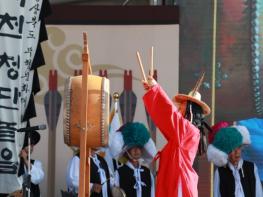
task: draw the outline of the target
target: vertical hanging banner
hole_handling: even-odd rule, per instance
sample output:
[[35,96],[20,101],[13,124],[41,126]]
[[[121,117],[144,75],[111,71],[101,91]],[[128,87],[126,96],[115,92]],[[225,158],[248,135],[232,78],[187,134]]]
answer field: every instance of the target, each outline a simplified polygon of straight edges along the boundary
[[[37,66],[44,63],[41,58],[42,52],[40,47],[40,43],[43,39],[39,37],[39,33],[42,26],[40,17],[44,0],[11,0],[7,1],[0,1],[0,41],[1,45],[0,50],[0,193],[10,193],[21,188],[22,178],[17,176],[17,172],[19,163],[19,154],[23,144],[25,134],[16,132],[17,129],[26,127],[29,119],[32,115],[25,114],[33,110],[34,114],[34,105],[32,93],[36,93],[35,84],[38,84],[38,77],[35,71]],[[32,88],[33,80],[35,85]],[[44,3],[46,7],[48,1]],[[36,53],[39,57],[35,58]]]

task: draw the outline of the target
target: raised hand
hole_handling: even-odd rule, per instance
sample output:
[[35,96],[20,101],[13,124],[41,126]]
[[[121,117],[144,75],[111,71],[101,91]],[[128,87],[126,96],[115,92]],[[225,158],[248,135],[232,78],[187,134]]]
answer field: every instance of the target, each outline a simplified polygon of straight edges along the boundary
[[23,148],[20,153],[20,157],[25,161],[27,161],[28,154]]
[[101,193],[102,189],[102,185],[100,184],[95,184],[94,182],[92,189],[93,192],[97,193]]
[[147,91],[157,84],[156,80],[151,76],[150,75],[147,77],[147,81],[143,80],[142,79],[142,83],[143,85],[145,90]]

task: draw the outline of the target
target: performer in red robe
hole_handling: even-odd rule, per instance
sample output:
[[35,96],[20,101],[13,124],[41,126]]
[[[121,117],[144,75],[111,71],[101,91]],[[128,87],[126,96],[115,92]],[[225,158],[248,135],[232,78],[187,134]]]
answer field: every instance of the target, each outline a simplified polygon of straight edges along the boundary
[[208,115],[210,112],[210,108],[205,103],[201,101],[201,96],[198,90],[203,79],[199,80],[195,88],[187,95],[179,94],[174,98],[177,103],[179,103],[179,108],[176,107],[163,90],[152,77],[149,77],[147,82],[143,81],[144,87],[147,91],[143,98],[146,109],[156,125],[162,133],[168,142],[159,153],[160,162],[157,176],[156,197],[198,197],[197,182],[198,184],[198,176],[192,166],[198,150],[198,146],[203,149],[203,144],[199,145],[200,137],[200,133],[203,129],[204,123],[203,119],[204,115]]

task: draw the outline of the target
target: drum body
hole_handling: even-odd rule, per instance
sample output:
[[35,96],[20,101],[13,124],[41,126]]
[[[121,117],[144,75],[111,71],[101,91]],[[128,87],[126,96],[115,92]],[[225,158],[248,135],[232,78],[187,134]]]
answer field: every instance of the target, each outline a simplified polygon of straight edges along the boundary
[[[92,75],[88,75],[88,94],[87,125],[87,147],[93,148],[100,147],[108,145],[109,113],[109,80],[103,77]],[[67,79],[65,84],[64,105],[64,141],[67,145],[71,146],[80,147],[81,118],[82,80],[82,76],[74,76]]]

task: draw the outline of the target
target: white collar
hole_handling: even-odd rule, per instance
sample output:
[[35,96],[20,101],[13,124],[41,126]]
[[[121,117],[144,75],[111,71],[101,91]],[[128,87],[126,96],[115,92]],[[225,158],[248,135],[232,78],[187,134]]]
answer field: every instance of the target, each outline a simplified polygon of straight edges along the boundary
[[135,168],[133,164],[129,161],[127,161],[126,165],[130,168],[134,170],[139,168],[140,170],[141,167],[141,165],[140,162],[138,168]]
[[229,167],[232,171],[236,170],[240,170],[242,168],[243,164],[243,159],[241,158],[238,163],[236,168],[232,163],[228,161],[228,165]]
[[97,159],[97,154],[95,152],[95,154],[90,156],[92,159]]

